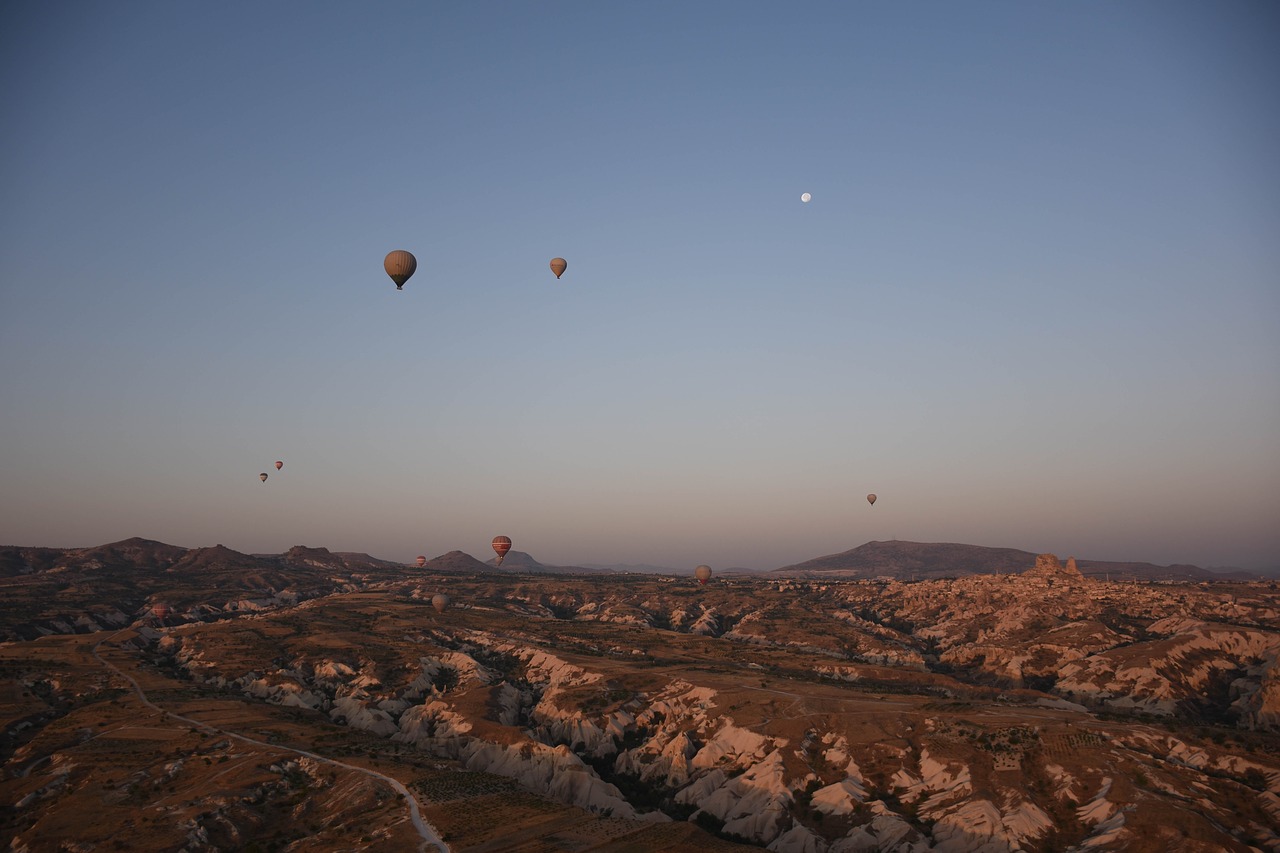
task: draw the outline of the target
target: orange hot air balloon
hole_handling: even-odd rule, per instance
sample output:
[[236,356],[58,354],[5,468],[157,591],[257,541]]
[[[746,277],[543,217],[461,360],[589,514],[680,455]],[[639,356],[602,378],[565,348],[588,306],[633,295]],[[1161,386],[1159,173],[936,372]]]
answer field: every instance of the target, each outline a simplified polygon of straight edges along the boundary
[[387,254],[384,260],[384,268],[386,272],[400,290],[408,279],[413,275],[417,267],[416,257],[412,253],[402,250],[395,250]]
[[706,565],[699,565],[694,569],[694,574],[700,584],[705,585],[712,575],[712,571],[710,567]]
[[277,470],[281,470],[283,466],[283,462],[281,461],[275,461],[275,466]]
[[867,497],[869,504],[873,505],[876,501],[877,497],[875,494],[868,494]]
[[433,596],[431,603],[437,611],[442,613],[450,603],[450,597],[442,593],[438,593]]
[[492,546],[497,555],[496,565],[500,566],[507,553],[511,550],[512,541],[509,537],[503,536],[496,536],[492,542]]
[[416,559],[416,563],[418,567],[424,567],[428,559],[423,555],[419,555]]
[[558,280],[566,270],[567,264],[564,258],[557,257],[550,260],[550,268]]
[[262,482],[265,482],[268,478],[268,474],[264,472],[259,475]]

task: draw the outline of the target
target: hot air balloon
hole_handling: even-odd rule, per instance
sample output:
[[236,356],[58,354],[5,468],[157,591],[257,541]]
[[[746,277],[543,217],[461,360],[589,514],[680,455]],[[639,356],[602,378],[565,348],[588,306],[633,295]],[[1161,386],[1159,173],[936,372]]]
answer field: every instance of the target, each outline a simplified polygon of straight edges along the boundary
[[283,462],[281,461],[275,461],[275,466],[277,470],[281,470],[283,466]]
[[424,567],[428,559],[423,555],[419,555],[416,559],[416,563],[419,568]]
[[878,497],[874,494],[868,494],[867,497],[869,504],[873,505]]
[[442,613],[450,603],[450,599],[446,594],[438,593],[433,596],[431,603],[437,611]]
[[259,475],[262,482],[265,482],[268,478],[268,474],[264,472]]
[[413,275],[417,267],[416,257],[412,253],[402,250],[395,250],[387,254],[384,260],[384,268],[386,272],[400,290],[408,279]]
[[164,620],[170,614],[171,609],[167,604],[161,603],[156,603],[151,608],[151,612],[154,617],[159,620]]
[[492,542],[492,547],[497,554],[496,565],[500,566],[506,554],[510,551],[512,544],[511,538],[499,535],[495,537]]
[[699,565],[694,569],[694,574],[700,584],[705,585],[712,575],[712,571],[710,567],[706,565]]
[[811,193],[807,192],[803,192],[801,196],[801,200],[803,203],[807,203],[811,201],[812,197]]
[[550,260],[550,268],[558,280],[567,268],[567,263],[564,258],[557,257]]

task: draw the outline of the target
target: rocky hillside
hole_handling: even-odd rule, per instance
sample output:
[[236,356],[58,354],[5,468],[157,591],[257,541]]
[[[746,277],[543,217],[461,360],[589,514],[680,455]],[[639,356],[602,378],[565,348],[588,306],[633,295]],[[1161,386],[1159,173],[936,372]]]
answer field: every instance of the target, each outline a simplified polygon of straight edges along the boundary
[[[704,588],[687,580],[626,575],[607,578],[424,574],[253,616],[167,629],[138,625],[137,648],[205,689],[290,708],[488,776],[504,777],[531,793],[637,826],[689,822],[720,838],[786,852],[1103,849],[1275,849],[1280,838],[1280,599],[1271,584],[1107,584],[1044,554],[1018,574],[901,583],[897,581],[714,580]],[[427,602],[445,588],[454,603],[440,613]]]
[[[318,714],[591,811],[642,821],[691,821],[716,834],[780,851],[923,850],[1171,849],[1205,837],[1227,850],[1280,844],[1280,761],[1267,756],[1280,726],[1276,655],[1280,648],[1280,613],[1272,591],[1098,585],[1047,556],[1014,583],[994,576],[952,582],[820,585],[785,582],[752,587],[646,580],[607,585],[587,579],[501,585],[448,582],[458,608],[439,614],[421,607],[431,589],[405,588],[395,603],[316,601],[257,625],[226,624],[167,633],[156,648],[199,682]],[[270,628],[275,667],[265,666],[254,638]]]
[[124,627],[138,618],[153,615],[159,605],[167,623],[215,618],[228,613],[268,608],[347,589],[357,589],[373,581],[407,575],[405,567],[363,554],[337,554],[322,548],[295,547],[280,555],[247,555],[222,546],[188,549],[138,537],[115,543],[83,549],[0,547],[0,640],[31,639],[52,634],[85,632]]
[[[190,685],[166,692],[188,719],[225,720],[219,698],[288,711],[294,732],[340,725],[384,761],[400,761],[440,803],[434,815],[463,849],[488,849],[469,813],[479,806],[463,791],[493,790],[494,779],[635,833],[634,850],[680,849],[657,839],[682,826],[714,843],[760,845],[781,853],[845,853],[849,851],[1280,850],[1280,595],[1271,583],[1108,583],[1084,575],[1074,561],[1039,554],[1017,572],[909,582],[720,578],[704,586],[674,577],[468,574],[417,568],[335,594],[224,611],[218,620],[165,625],[146,618],[111,637],[140,668]],[[33,827],[81,788],[61,781],[74,761],[54,717],[23,713],[16,704],[5,737],[16,768],[0,792],[26,804],[13,818]],[[72,695],[73,681],[14,646],[9,696],[69,710],[108,700],[112,693]],[[209,836],[255,838],[260,812],[198,806],[192,819]],[[573,850],[578,842],[539,830],[531,812],[527,850]],[[423,759],[457,771],[445,781],[419,766]],[[319,561],[331,573],[325,554],[298,552],[291,562]],[[452,601],[441,613],[429,603],[442,590]]]

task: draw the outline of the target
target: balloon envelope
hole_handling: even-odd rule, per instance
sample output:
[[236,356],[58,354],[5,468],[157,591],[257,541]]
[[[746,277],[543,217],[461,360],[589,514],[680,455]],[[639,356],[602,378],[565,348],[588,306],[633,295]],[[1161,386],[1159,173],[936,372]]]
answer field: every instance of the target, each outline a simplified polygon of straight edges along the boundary
[[443,612],[449,604],[450,600],[448,596],[442,593],[436,593],[432,599],[432,606],[439,612]]
[[492,546],[497,555],[496,564],[500,566],[506,554],[510,551],[512,544],[511,538],[504,536],[496,536],[492,542]]
[[873,506],[877,498],[878,497],[874,494],[868,494],[867,497],[868,502]]
[[812,197],[811,193],[806,192],[801,195],[801,200],[803,203],[807,203],[811,201]]
[[550,260],[550,267],[558,280],[567,268],[567,263],[564,258],[557,257]]
[[259,475],[261,480],[261,481],[265,482],[268,478],[268,474],[264,472]]
[[387,254],[384,260],[384,269],[396,285],[398,289],[402,289],[403,285],[416,272],[417,262],[415,256],[408,251],[400,250],[395,250]]

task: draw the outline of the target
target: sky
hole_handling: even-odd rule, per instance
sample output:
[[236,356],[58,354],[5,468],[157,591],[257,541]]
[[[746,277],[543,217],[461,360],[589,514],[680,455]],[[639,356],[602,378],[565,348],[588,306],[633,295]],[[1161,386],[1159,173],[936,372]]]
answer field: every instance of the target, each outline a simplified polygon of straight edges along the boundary
[[[80,548],[133,537],[270,554],[301,544],[406,561],[459,549],[485,560],[498,533],[543,563],[773,568],[887,539],[1010,547],[1087,559],[1263,569],[1280,565],[1280,156],[1280,6],[1263,0],[1082,2],[340,2],[49,2],[0,5],[0,372],[0,544]],[[413,251],[419,270],[399,292],[381,269],[392,249]],[[569,261],[560,281],[547,268],[556,255]]]

